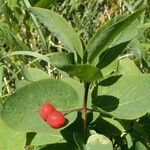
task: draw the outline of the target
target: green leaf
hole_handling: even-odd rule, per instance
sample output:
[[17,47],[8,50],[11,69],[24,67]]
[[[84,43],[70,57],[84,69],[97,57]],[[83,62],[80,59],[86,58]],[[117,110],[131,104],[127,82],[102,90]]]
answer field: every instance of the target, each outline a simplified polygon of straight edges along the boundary
[[104,135],[98,134],[94,134],[90,136],[87,142],[86,149],[89,150],[113,150],[112,144],[110,140],[106,137]]
[[84,81],[89,82],[90,82],[101,79],[102,78],[102,74],[100,70],[97,68],[93,66],[89,65],[64,65],[57,67],[61,70],[66,72],[72,76],[75,76]]
[[10,53],[5,55],[3,58],[10,56],[23,55],[25,55],[35,57],[39,60],[42,60],[48,63],[50,63],[50,62],[49,58],[45,55],[40,54],[36,52],[24,51],[14,51],[16,52],[12,52]]
[[82,44],[78,36],[75,32],[73,28],[71,26],[65,19],[55,12],[53,11],[41,8],[39,8],[33,7],[35,8],[30,8],[30,10],[39,20],[42,23],[59,39],[57,40],[60,40],[66,49],[71,52],[77,52],[82,59],[83,57],[83,53]]
[[75,63],[74,58],[74,54],[72,53],[58,52],[54,52],[56,53],[50,53],[49,58],[49,59],[51,63],[52,64],[56,66],[63,65],[74,64]]
[[118,63],[118,59],[116,59],[106,67],[102,69],[101,70],[102,73],[104,77],[105,78],[109,76],[111,76],[111,75],[115,70],[116,72],[116,70]]
[[3,75],[3,65],[4,64],[0,63],[0,98],[2,95],[2,87],[3,83],[2,79]]
[[125,59],[121,59],[118,64],[117,71],[118,72],[121,74],[130,75],[134,75],[132,74],[136,75],[140,74],[138,75],[142,74],[138,67],[135,65],[134,61],[131,60],[127,58],[123,58]]
[[137,27],[138,21],[139,20],[136,20],[134,21],[127,27],[122,31],[121,32],[118,36],[117,35],[114,41],[111,46],[111,47],[114,46],[118,45],[122,43],[128,42],[138,35]]
[[61,134],[59,133],[53,133],[49,132],[51,133],[27,133],[27,140],[26,145],[37,146],[48,145],[46,144],[60,143],[64,142],[64,140]]
[[[112,72],[116,71],[118,63],[118,57],[120,54],[128,44],[130,42],[124,42],[126,43],[122,43],[109,49],[108,49],[101,54],[99,58],[99,61],[97,65],[98,68],[102,70],[101,71],[104,77],[105,75],[106,77],[111,75]],[[121,72],[119,72],[119,69],[118,70],[118,71],[120,74]]]
[[108,49],[101,54],[99,58],[99,63],[98,61],[97,67],[100,69],[102,69],[106,67],[112,63],[121,53],[126,47],[129,43],[130,42],[124,42],[126,43],[122,43],[113,47],[109,49]]
[[126,131],[125,130],[123,126],[117,121],[111,118],[102,117],[98,117],[94,123],[93,124],[94,128],[96,131],[97,132],[105,135],[109,137],[116,136],[120,136],[122,132]]
[[25,145],[26,137],[26,133],[17,132],[12,130],[6,126],[2,120],[0,118],[0,149],[3,150],[23,150]]
[[134,75],[123,75],[117,82],[110,86],[100,86],[98,89],[97,94],[97,98],[93,99],[93,103],[97,108],[97,109],[101,111],[103,110],[107,112],[117,118],[122,119],[128,119],[130,120],[138,118],[150,111],[150,103],[149,99],[150,95],[149,88],[150,90],[150,76],[146,74],[144,75],[136,75],[132,74]]
[[135,145],[135,150],[147,150],[147,148],[143,145],[145,144],[143,144],[139,141],[137,141]]
[[40,7],[45,8],[49,7],[49,5],[50,5],[56,1],[57,0],[39,0],[35,5],[36,7]]
[[83,84],[82,84],[78,81],[74,80],[70,78],[63,78],[62,81],[68,84],[74,88],[74,89],[77,93],[79,97],[79,98],[81,102],[84,96],[84,88]]
[[51,77],[47,74],[47,73],[40,69],[36,68],[25,67],[21,70],[23,71],[21,72],[23,77],[27,80],[30,81],[36,81],[44,79],[47,79]]
[[132,137],[129,133],[125,136],[128,148],[128,149],[132,149],[130,148],[132,147],[134,143],[133,142]]
[[[100,55],[107,49],[119,44],[123,43],[124,42],[129,41],[136,36],[135,30],[134,30],[133,34],[131,28],[133,29],[135,29],[135,23],[136,22],[134,22],[145,9],[144,7],[144,9],[140,9],[140,10],[130,15],[124,19],[123,19],[115,24],[107,28],[100,28],[92,38],[88,44],[87,46],[88,56],[88,62],[91,64],[97,64],[97,60]],[[134,25],[134,28],[133,27]]]
[[27,85],[33,83],[31,81],[23,80],[16,79],[15,81],[15,85],[16,89],[17,90]]
[[[75,90],[74,91],[73,87],[66,83],[65,82],[53,79],[44,79],[46,80],[41,80],[28,85],[21,88],[9,97],[4,104],[2,111],[2,118],[7,125],[12,128],[18,130],[22,130],[28,132],[55,132],[60,131],[50,128],[39,116],[39,109],[40,105],[46,102],[49,102],[55,105],[56,108],[60,111],[65,112],[69,110],[80,108],[81,106],[82,101],[80,101],[79,97]],[[67,126],[73,122],[76,118],[77,114],[76,112],[68,113],[65,117],[67,118],[68,122]]]

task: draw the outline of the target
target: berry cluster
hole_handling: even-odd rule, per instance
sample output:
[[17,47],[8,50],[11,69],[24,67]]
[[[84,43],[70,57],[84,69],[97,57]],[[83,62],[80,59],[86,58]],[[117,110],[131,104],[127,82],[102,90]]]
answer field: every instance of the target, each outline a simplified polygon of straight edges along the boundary
[[66,120],[63,113],[57,110],[52,104],[48,103],[43,103],[45,104],[42,104],[39,111],[40,115],[41,118],[48,123],[48,125],[52,127],[53,128],[57,129],[62,127],[65,123]]

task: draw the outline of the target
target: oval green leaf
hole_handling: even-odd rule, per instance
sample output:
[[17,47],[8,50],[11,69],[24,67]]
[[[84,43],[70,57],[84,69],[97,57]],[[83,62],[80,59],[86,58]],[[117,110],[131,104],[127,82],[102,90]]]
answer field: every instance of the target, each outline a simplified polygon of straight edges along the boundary
[[[54,104],[56,108],[60,111],[66,111],[74,109],[80,108],[81,106],[82,101],[80,101],[79,97],[75,90],[74,91],[73,87],[66,83],[62,81],[51,79],[44,79],[46,80],[41,80],[28,85],[21,88],[8,98],[5,103],[2,110],[2,118],[7,125],[12,128],[18,130],[22,130],[28,132],[37,132],[44,131],[49,132],[58,131],[51,128],[39,117],[39,108],[43,103],[48,102]],[[74,112],[67,115],[66,116],[67,120],[69,121],[67,125],[68,125],[73,122],[76,118],[76,112]]]
[[150,76],[145,74],[146,75],[123,75],[117,82],[110,86],[100,86],[98,89],[97,94],[97,98],[93,99],[93,104],[101,111],[103,110],[109,113],[115,117],[121,119],[128,119],[130,120],[138,118],[150,111],[150,103],[149,99],[150,95],[149,88],[150,90]]
[[135,150],[147,150],[147,149],[144,144],[139,141],[137,141],[135,145]]
[[18,132],[12,130],[6,126],[4,122],[0,119],[0,149],[3,150],[23,150],[25,145],[26,137],[26,133]]
[[106,136],[99,134],[94,134],[90,136],[87,142],[86,149],[89,150],[113,150],[113,147],[111,142]]

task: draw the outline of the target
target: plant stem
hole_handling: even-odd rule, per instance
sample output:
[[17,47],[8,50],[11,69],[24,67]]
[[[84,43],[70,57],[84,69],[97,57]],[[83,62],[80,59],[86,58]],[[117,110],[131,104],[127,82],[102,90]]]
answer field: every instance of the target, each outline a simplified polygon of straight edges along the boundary
[[[42,44],[43,49],[46,50],[47,50],[47,44],[43,34],[41,30],[37,20],[32,14],[31,12],[30,14],[32,19],[39,34]],[[27,0],[23,0],[24,3],[27,8],[30,8],[31,6],[29,1]]]
[[88,110],[87,105],[88,98],[88,94],[90,83],[85,82],[84,85],[84,89],[85,89],[83,102],[82,115],[83,123],[84,131],[84,135],[86,135],[86,131],[87,119],[87,114]]

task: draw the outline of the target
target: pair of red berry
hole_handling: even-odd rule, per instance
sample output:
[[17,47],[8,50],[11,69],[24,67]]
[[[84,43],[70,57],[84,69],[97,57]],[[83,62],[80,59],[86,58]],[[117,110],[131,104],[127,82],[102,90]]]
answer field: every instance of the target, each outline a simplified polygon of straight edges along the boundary
[[43,103],[45,104],[42,104],[39,111],[40,115],[41,118],[48,123],[48,125],[52,127],[53,128],[57,129],[62,127],[65,123],[65,121],[66,121],[63,113],[59,111],[57,111],[57,110],[52,104],[48,103]]

